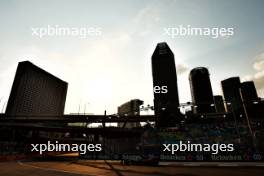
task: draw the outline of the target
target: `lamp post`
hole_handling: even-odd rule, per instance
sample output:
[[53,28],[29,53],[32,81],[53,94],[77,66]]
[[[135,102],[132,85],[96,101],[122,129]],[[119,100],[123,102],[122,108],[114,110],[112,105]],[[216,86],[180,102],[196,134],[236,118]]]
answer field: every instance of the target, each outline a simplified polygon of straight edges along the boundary
[[86,102],[84,105],[84,114],[85,116],[86,106]]
[[239,143],[241,139],[239,129],[238,131],[237,121],[236,114],[235,113],[231,102],[226,102],[227,106],[230,106],[232,113],[232,114],[234,118],[235,123],[235,127],[238,137],[239,141]]
[[78,115],[80,114],[80,110],[81,106],[80,108],[81,104],[81,99],[78,106]]
[[[247,122],[247,124],[248,128],[253,140],[254,146],[255,144],[255,134],[253,133],[250,121],[248,114],[248,113],[245,103],[243,95],[241,89],[239,90],[242,101],[242,104],[245,114]],[[254,102],[253,103],[254,105]]]
[[193,113],[197,113],[197,110],[198,106],[197,105],[193,105]]
[[87,102],[85,103],[84,104],[84,116],[86,112],[86,110],[87,105],[91,104],[88,102]]

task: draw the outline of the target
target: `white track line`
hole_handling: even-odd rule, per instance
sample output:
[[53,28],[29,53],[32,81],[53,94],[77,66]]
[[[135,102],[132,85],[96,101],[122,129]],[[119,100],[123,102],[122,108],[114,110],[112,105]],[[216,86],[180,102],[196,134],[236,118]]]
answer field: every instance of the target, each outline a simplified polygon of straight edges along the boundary
[[264,164],[257,164],[256,166],[260,167],[264,167]]
[[81,175],[96,176],[101,176],[99,175],[94,175],[88,174],[90,175],[78,172],[74,172],[63,170],[59,170],[55,169],[47,168],[40,167],[29,164],[22,163],[21,161],[17,161],[18,164],[22,166],[32,167],[32,168],[48,171],[59,172],[71,174]]
[[251,166],[264,167],[264,163],[180,163],[176,162],[178,163],[168,162],[160,162],[159,165],[162,166],[177,166],[181,167],[186,166],[193,166],[210,167],[216,167],[214,166],[223,167],[244,167]]
[[185,166],[202,166],[199,164],[191,163],[189,164],[182,164]]
[[227,164],[218,164],[218,166],[224,166],[224,167],[228,166],[232,167],[236,166],[240,166],[237,164],[231,164],[225,163]]

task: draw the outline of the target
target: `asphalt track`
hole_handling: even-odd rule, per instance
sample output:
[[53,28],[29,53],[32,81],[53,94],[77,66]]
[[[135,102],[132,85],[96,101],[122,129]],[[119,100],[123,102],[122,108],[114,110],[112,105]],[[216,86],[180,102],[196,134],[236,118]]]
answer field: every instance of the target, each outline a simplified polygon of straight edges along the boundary
[[264,163],[196,163],[161,163],[160,166],[131,166],[123,165],[116,161],[90,161],[82,160],[60,161],[31,161],[20,161],[0,162],[0,175],[7,176],[213,176],[227,175],[238,176],[262,176],[264,173]]

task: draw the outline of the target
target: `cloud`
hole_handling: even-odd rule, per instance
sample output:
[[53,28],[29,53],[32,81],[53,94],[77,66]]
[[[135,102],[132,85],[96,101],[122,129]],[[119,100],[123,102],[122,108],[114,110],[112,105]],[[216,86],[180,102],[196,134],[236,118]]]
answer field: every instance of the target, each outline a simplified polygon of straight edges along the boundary
[[160,9],[152,5],[149,5],[149,6],[139,9],[135,16],[129,20],[131,22],[127,24],[126,24],[121,28],[124,29],[128,32],[135,37],[135,36],[142,37],[146,37],[152,34],[153,34],[154,29],[158,28],[159,24],[160,24],[161,18]]
[[253,63],[253,67],[256,72],[254,74],[245,76],[242,80],[244,81],[248,81],[250,80],[254,81],[256,87],[258,92],[259,96],[263,97],[264,95],[264,53],[262,53],[256,57],[255,60],[257,60]]
[[264,53],[263,53],[258,56],[256,58],[257,61],[253,64],[253,68],[258,71],[260,71],[264,70]]
[[178,75],[185,73],[188,69],[189,71],[189,67],[187,65],[183,64],[177,64],[176,66],[177,74],[180,74]]

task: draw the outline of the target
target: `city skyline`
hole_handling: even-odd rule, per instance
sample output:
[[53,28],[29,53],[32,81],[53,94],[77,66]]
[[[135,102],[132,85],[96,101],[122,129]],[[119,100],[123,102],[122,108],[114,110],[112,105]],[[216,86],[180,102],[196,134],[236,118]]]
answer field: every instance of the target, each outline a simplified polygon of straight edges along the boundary
[[[240,76],[241,80],[251,80],[255,81],[259,96],[263,96],[264,41],[262,34],[264,26],[261,22],[263,17],[263,1],[248,2],[244,1],[225,1],[219,2],[201,1],[197,2],[191,1],[128,1],[124,4],[120,1],[114,4],[104,1],[99,1],[91,5],[89,1],[76,3],[68,1],[64,2],[64,9],[61,5],[61,1],[52,2],[54,6],[50,7],[47,2],[39,2],[38,6],[32,1],[32,6],[24,4],[18,0],[9,2],[1,2],[0,11],[2,22],[0,33],[1,37],[0,52],[1,67],[0,71],[1,107],[8,98],[18,61],[29,60],[40,67],[68,82],[69,86],[66,104],[66,113],[77,112],[80,103],[82,113],[86,105],[86,113],[102,114],[106,109],[109,114],[117,111],[117,106],[131,99],[140,98],[147,104],[153,105],[153,98],[151,72],[151,56],[157,43],[166,41],[175,55],[178,74],[178,85],[180,102],[183,103],[191,100],[189,83],[188,79],[189,71],[193,68],[203,66],[209,69],[214,96],[222,93],[220,81],[235,76]],[[164,28],[176,27],[180,25],[190,25],[194,27],[234,27],[234,35],[227,38],[214,39],[204,36],[180,36],[173,38],[164,34]],[[49,36],[41,38],[32,35],[31,28],[42,27],[47,27],[48,25],[66,27],[100,27],[102,34],[98,36],[90,36],[84,39],[70,36],[62,37]]]
[[[240,116],[242,111],[242,110],[237,111],[237,106],[242,107],[242,102],[250,106],[261,102],[263,98],[258,95],[254,81],[248,81],[240,82],[240,77],[230,77],[221,81],[221,85],[223,93],[222,95],[218,95],[212,94],[212,90],[210,80],[210,74],[206,67],[197,67],[192,69],[189,74],[190,90],[193,97],[191,101],[179,104],[178,100],[177,79],[177,73],[175,77],[163,80],[164,76],[173,77],[174,72],[176,72],[175,67],[170,65],[174,63],[174,56],[167,43],[163,42],[158,44],[152,55],[152,72],[154,100],[154,106],[148,105],[143,108],[155,110],[155,115],[159,116],[163,113],[161,111],[167,110],[172,113],[171,115],[179,118],[182,117],[178,109],[185,108],[186,105],[192,108],[188,110],[194,114],[199,113],[201,114],[206,113],[216,113],[220,102],[224,104],[228,107],[232,106],[231,110],[227,108],[220,113],[225,113],[236,111]],[[60,96],[59,94],[64,94],[62,101],[62,109],[59,109],[63,115],[67,91],[68,83],[61,80],[50,73],[40,68],[29,61],[23,61],[18,63],[16,72],[8,102],[6,106],[10,109],[9,101],[18,103],[20,105],[11,106],[19,111],[21,110],[27,112],[33,109],[39,111],[39,108],[32,109],[33,105],[47,107],[48,106],[40,97],[44,98],[48,94],[53,95],[47,97],[49,102],[51,97]],[[56,93],[51,91],[54,83],[46,83],[50,79],[56,79],[66,84],[66,91],[58,92]],[[82,114],[86,114],[85,108],[83,113],[81,111],[79,103],[78,115]],[[18,110],[21,105],[25,107],[29,105],[28,109],[23,109]],[[171,97],[176,98],[176,102],[169,100]],[[44,78],[46,73],[50,78]],[[44,90],[51,85],[50,89]],[[214,97],[219,98],[215,101]],[[196,111],[201,108],[204,110]],[[6,115],[10,112],[5,111]],[[163,67],[158,67],[159,65],[163,65]],[[203,93],[203,89],[207,91]],[[142,100],[141,105],[144,106]],[[119,105],[117,108],[119,113]],[[174,110],[177,110],[176,115]],[[15,113],[14,116],[19,115]],[[219,100],[220,97],[223,100]],[[187,112],[184,110],[184,114]],[[34,115],[29,113],[28,115]],[[157,98],[155,102],[155,97]],[[106,110],[104,112],[106,115]]]

